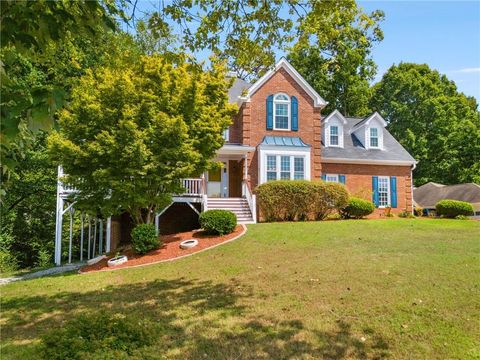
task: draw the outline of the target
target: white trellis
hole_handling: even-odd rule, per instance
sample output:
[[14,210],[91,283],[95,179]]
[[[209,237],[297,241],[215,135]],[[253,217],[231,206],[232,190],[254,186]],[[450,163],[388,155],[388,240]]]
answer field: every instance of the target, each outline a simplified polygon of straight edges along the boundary
[[[105,220],[93,217],[82,212],[80,214],[80,225],[79,253],[78,260],[84,261],[85,250],[84,245],[87,244],[87,259],[110,252],[111,244],[111,216]],[[75,210],[75,200],[72,200],[72,196],[76,193],[75,189],[64,186],[60,179],[63,177],[63,171],[61,167],[58,168],[57,191],[56,220],[55,241],[55,265],[62,265],[62,246],[63,218],[68,212],[69,216],[69,232],[68,255],[68,263],[71,263],[73,259],[73,230]],[[87,242],[84,238],[87,232]]]

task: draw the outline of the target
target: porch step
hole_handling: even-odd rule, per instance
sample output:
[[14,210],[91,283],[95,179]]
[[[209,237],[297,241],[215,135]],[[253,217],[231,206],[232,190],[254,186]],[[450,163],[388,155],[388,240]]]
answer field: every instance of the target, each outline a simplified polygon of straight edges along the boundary
[[251,211],[248,204],[247,200],[244,198],[208,198],[208,202],[207,205],[209,210],[218,209],[223,210],[227,210],[233,212],[237,217],[238,223],[247,223],[254,222]]

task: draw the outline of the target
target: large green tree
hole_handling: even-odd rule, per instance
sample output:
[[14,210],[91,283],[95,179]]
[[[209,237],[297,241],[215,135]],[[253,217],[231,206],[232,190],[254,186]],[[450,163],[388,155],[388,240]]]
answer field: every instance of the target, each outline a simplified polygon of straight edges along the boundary
[[468,97],[458,91],[454,82],[425,64],[401,63],[391,67],[384,75],[381,81],[375,85],[370,104],[373,109],[379,111],[388,123],[388,129],[413,156],[419,163],[414,173],[414,179],[417,186],[432,181],[447,184],[474,182],[480,183],[480,119],[477,103],[474,98]]
[[180,179],[199,173],[211,165],[211,159],[223,143],[222,132],[229,124],[236,108],[228,102],[227,91],[229,85],[225,79],[223,67],[216,65],[209,71],[204,71],[200,66],[185,62],[171,63],[160,56],[143,56],[135,63],[113,67],[106,67],[87,72],[73,90],[71,102],[60,114],[60,131],[49,136],[49,147],[51,155],[56,162],[62,165],[67,176],[65,181],[79,190],[77,207],[106,216],[128,210],[136,224],[153,222],[153,213],[168,202],[171,194],[182,191]]
[[371,57],[371,50],[375,43],[383,39],[383,34],[379,26],[380,22],[383,18],[383,12],[376,11],[366,15],[354,2],[342,1],[333,13],[329,23],[330,27],[325,28],[325,21],[320,20],[329,8],[321,2],[315,5],[302,24],[302,35],[288,54],[288,59],[303,76],[329,104],[324,112],[328,113],[336,109],[346,116],[365,116],[370,110],[368,104],[370,97],[370,84],[376,73],[376,65]]

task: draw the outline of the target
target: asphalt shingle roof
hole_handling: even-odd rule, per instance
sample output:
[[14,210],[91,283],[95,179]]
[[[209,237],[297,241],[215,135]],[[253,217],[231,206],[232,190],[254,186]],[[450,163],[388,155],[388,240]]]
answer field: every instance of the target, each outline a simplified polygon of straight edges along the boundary
[[344,136],[344,147],[325,147],[322,141],[322,158],[329,159],[337,159],[362,160],[367,161],[371,160],[376,161],[390,161],[415,162],[415,160],[395,138],[383,127],[383,150],[377,149],[366,149],[354,134],[350,134],[350,130],[366,120],[362,118],[346,118],[347,122],[344,126],[343,130]]
[[251,84],[244,80],[237,78],[236,77],[232,86],[229,90],[228,92],[229,100],[230,103],[236,103],[238,99],[238,97],[242,95],[243,91],[248,89],[251,85]]
[[480,209],[480,186],[474,183],[470,183],[451,185],[446,185],[430,182],[414,189],[413,194],[415,203],[424,208],[435,208],[436,203],[441,200],[448,199],[464,201],[472,203],[478,212]]

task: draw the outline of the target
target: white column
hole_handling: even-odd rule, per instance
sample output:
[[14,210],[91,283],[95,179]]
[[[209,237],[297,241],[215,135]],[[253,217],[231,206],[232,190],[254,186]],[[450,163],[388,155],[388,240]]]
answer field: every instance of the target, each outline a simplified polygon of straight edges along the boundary
[[63,172],[61,167],[59,166],[57,170],[57,194],[56,213],[56,217],[55,240],[55,250],[54,259],[57,266],[61,266],[61,246],[62,236],[63,206],[63,200],[61,196],[62,190],[62,186],[60,180],[61,175],[62,176]]
[[93,259],[95,256],[96,241],[97,235],[97,219],[95,216],[94,221],[94,232],[93,239],[92,254]]
[[160,213],[157,213],[155,216],[155,226],[156,234],[158,237],[159,233],[159,225],[160,217]]
[[81,227],[80,244],[80,261],[83,261],[84,243],[84,214],[82,211],[81,216]]
[[73,229],[73,219],[74,209],[72,206],[69,211],[69,217],[70,221],[69,228],[69,243],[68,258],[68,262],[70,265],[72,258],[72,247]]
[[99,254],[100,256],[103,252],[103,219],[100,219],[99,222]]
[[248,156],[246,153],[244,156],[244,179],[246,180],[248,176]]
[[106,250],[105,248],[106,253],[109,253],[111,250],[111,217],[109,217],[107,218],[106,235]]
[[87,259],[90,259],[91,257],[91,218],[89,214],[88,216],[88,244],[87,255]]

